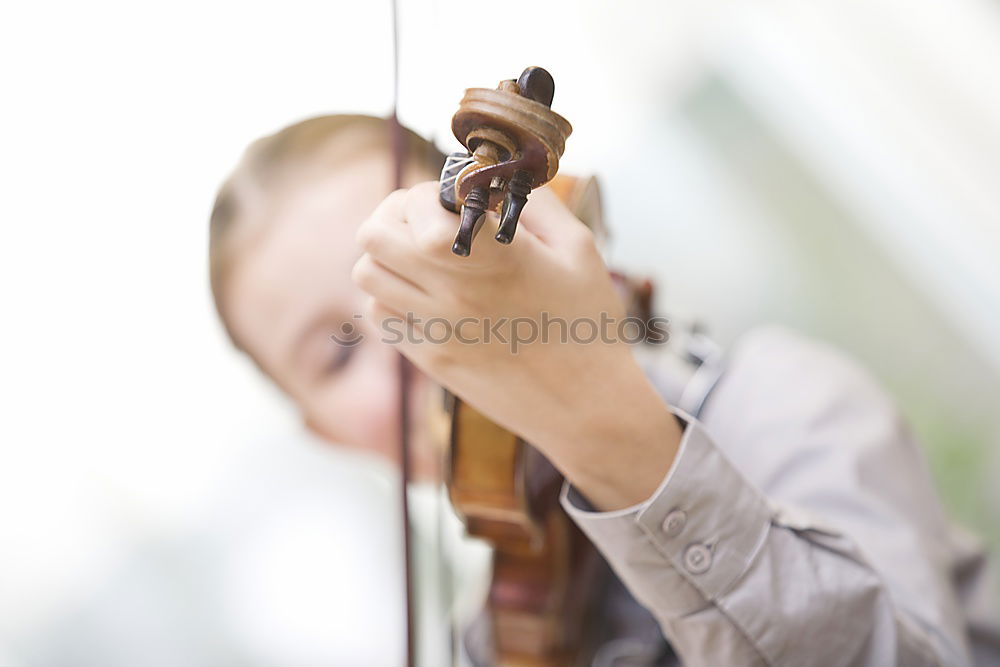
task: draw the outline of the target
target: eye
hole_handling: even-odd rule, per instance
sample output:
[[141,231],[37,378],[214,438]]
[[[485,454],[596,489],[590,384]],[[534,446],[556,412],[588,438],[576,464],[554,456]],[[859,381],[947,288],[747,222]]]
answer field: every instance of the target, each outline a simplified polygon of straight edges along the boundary
[[353,357],[357,347],[356,344],[351,345],[330,341],[331,357],[328,362],[324,365],[324,375],[330,375],[338,373],[344,369],[349,363]]

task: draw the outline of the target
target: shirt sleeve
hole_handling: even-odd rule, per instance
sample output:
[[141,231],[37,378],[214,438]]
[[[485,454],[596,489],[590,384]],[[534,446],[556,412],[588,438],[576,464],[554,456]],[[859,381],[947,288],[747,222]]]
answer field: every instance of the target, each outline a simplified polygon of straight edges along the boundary
[[[685,427],[681,445],[671,468],[658,490],[645,503],[616,512],[594,512],[572,486],[563,487],[563,506],[604,555],[635,598],[654,614],[684,665],[967,665],[969,659],[958,611],[950,594],[947,571],[921,536],[924,526],[907,521],[905,509],[894,513],[891,499],[868,493],[865,470],[872,448],[885,447],[892,457],[906,456],[892,437],[906,438],[897,427],[879,430],[873,445],[870,430],[858,431],[852,418],[868,425],[873,417],[899,423],[882,402],[861,402],[853,409],[838,410],[835,426],[814,420],[806,407],[776,423],[771,433],[772,451],[741,452],[740,459],[766,458],[772,462],[761,467],[748,466],[756,476],[772,475],[753,484],[717,444],[701,422],[675,410]],[[745,422],[735,433],[765,432],[747,394],[745,404],[728,421]],[[866,556],[873,551],[880,560],[905,555],[896,572],[888,574]],[[828,437],[837,434],[866,439],[862,448]],[[824,467],[823,447],[838,448],[832,464]],[[908,465],[881,473],[908,476]],[[838,380],[836,375],[825,374],[824,384]],[[779,483],[775,475],[798,479]],[[770,498],[761,487],[777,489]],[[740,446],[755,443],[746,436]],[[857,389],[848,382],[840,390]],[[858,379],[850,373],[839,379]],[[766,437],[755,446],[767,446]]]

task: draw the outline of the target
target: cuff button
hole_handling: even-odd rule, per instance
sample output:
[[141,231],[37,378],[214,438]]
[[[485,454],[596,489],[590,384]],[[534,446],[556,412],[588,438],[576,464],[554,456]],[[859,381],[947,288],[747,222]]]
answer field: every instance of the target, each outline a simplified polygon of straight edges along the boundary
[[684,566],[691,574],[700,574],[709,570],[712,562],[712,552],[708,547],[702,544],[693,544],[688,547],[684,554]]
[[686,513],[681,510],[673,510],[667,514],[662,523],[662,529],[667,537],[676,537],[681,533],[686,524]]

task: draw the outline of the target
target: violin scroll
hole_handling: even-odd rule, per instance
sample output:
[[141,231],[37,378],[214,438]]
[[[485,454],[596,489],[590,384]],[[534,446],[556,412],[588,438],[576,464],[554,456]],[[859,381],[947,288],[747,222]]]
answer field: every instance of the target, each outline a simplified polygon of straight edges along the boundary
[[467,90],[452,120],[452,132],[468,151],[449,154],[440,177],[440,201],[445,208],[461,213],[459,229],[452,250],[456,255],[469,256],[474,239],[482,225],[487,211],[500,213],[500,225],[494,240],[507,245],[512,242],[520,215],[532,190],[548,182],[556,176],[567,137],[573,132],[570,123],[549,108],[554,94],[554,81],[547,71],[539,67],[529,67],[515,80],[503,80],[496,89],[471,88]]

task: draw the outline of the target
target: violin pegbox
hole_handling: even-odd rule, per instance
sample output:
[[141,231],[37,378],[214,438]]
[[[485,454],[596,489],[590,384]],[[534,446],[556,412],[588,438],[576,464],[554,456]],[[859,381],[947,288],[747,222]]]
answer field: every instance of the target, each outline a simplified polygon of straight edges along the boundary
[[566,139],[573,132],[570,123],[550,109],[554,91],[554,81],[547,71],[539,67],[529,67],[515,80],[503,80],[496,89],[471,88],[467,90],[452,120],[452,132],[467,150],[448,155],[440,179],[440,202],[448,210],[461,213],[460,224],[452,249],[457,256],[469,256],[474,238],[482,226],[487,211],[494,211],[501,217],[495,240],[506,245],[512,242],[520,215],[532,189],[542,186],[557,174]]

